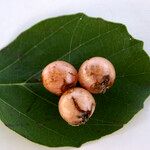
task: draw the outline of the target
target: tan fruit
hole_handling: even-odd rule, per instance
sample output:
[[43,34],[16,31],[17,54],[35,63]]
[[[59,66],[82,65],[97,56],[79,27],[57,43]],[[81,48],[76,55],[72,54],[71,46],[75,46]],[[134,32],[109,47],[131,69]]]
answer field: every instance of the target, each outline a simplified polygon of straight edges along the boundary
[[77,126],[83,124],[85,124],[92,115],[95,109],[96,104],[94,99],[92,95],[86,90],[82,88],[72,88],[64,93],[61,97],[59,101],[59,110],[60,114],[64,120],[70,124],[70,125]]
[[83,87],[92,93],[96,94],[101,93],[105,93],[107,89],[109,89],[113,84],[115,80],[116,75],[114,66],[113,66],[111,62],[106,59],[102,57],[94,57],[90,59],[85,61],[81,66],[79,70],[78,76],[79,80],[80,83],[82,87]]
[[77,80],[78,80],[77,76],[77,72],[75,68],[70,64],[64,61],[55,61],[47,65],[44,69],[42,73],[42,81],[45,88],[49,91],[57,95],[60,95],[72,87],[76,86]]

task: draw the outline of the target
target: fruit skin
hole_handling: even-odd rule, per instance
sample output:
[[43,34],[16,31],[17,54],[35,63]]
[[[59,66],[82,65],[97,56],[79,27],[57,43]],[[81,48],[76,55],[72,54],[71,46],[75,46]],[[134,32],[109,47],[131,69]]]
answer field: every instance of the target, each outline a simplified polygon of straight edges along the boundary
[[87,60],[83,63],[79,69],[78,77],[79,79],[80,85],[89,91],[94,94],[103,93],[105,93],[107,89],[109,89],[113,84],[115,80],[116,75],[114,66],[113,65],[110,61],[102,57],[94,57]]
[[67,90],[71,88],[71,87],[75,87],[78,79],[78,77],[76,69],[70,64],[64,61],[54,61],[46,66],[43,70],[42,75],[42,81],[45,88],[52,93],[53,93],[59,96]]
[[95,109],[96,103],[91,93],[90,93],[86,90],[82,88],[77,87],[68,90],[61,96],[59,102],[58,107],[61,117],[69,124],[73,126],[78,126],[82,124],[85,124],[92,115]]

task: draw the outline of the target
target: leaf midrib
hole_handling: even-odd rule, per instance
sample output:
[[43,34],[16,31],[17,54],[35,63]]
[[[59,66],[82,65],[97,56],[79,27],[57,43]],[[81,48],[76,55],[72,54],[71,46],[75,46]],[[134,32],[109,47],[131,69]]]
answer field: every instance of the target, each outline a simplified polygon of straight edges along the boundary
[[[39,85],[43,83],[41,82],[32,82],[34,83],[30,82],[25,83],[27,82],[21,82],[19,83],[12,83],[0,84],[0,86],[17,86],[30,85],[38,85],[39,83]],[[140,72],[142,73],[135,74],[131,74],[127,75],[125,74],[117,76],[115,77],[118,78],[124,78],[128,77],[141,76],[146,74],[150,74],[150,72]]]

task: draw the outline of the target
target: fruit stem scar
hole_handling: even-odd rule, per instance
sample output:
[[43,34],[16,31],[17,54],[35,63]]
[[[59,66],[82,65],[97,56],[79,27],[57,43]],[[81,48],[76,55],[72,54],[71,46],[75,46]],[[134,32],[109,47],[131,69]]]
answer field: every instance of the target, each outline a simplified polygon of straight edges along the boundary
[[80,108],[76,101],[74,97],[72,97],[72,99],[76,108],[80,113],[81,111],[81,116],[78,116],[78,118],[82,118],[82,123],[86,123],[88,120],[91,113],[91,111],[89,110],[85,111]]
[[97,90],[102,90],[103,95],[104,94],[108,88],[108,84],[110,80],[110,76],[109,75],[105,75],[102,80],[102,82],[97,81],[97,82],[92,85],[91,87]]
[[63,83],[63,84],[61,88],[62,93],[63,93],[75,85],[72,83],[68,84],[64,78]]
[[103,82],[102,80],[101,85],[103,85],[107,86],[110,79],[109,75],[105,75],[103,78]]
[[74,104],[78,111],[84,113],[82,112],[86,112],[80,108],[74,97],[72,97],[72,99],[74,103]]

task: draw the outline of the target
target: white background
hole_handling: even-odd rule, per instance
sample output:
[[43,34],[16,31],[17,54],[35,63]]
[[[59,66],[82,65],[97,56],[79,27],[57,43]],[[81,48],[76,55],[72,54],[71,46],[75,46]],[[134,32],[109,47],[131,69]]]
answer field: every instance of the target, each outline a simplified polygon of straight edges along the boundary
[[[136,38],[140,39],[144,41],[144,48],[150,55],[150,0],[0,0],[0,49],[7,45],[9,43],[20,33],[34,24],[46,18],[66,14],[81,12],[83,12],[91,16],[100,17],[109,20],[122,23],[126,25],[130,33]],[[86,143],[79,148],[79,150],[118,150],[146,150],[150,149],[150,96],[145,103],[144,109],[139,112],[128,124],[118,131],[110,135],[104,137],[98,140]],[[50,148],[33,143],[17,134],[4,126],[0,120],[0,150],[64,150],[75,150],[76,148],[67,147],[59,148]]]

